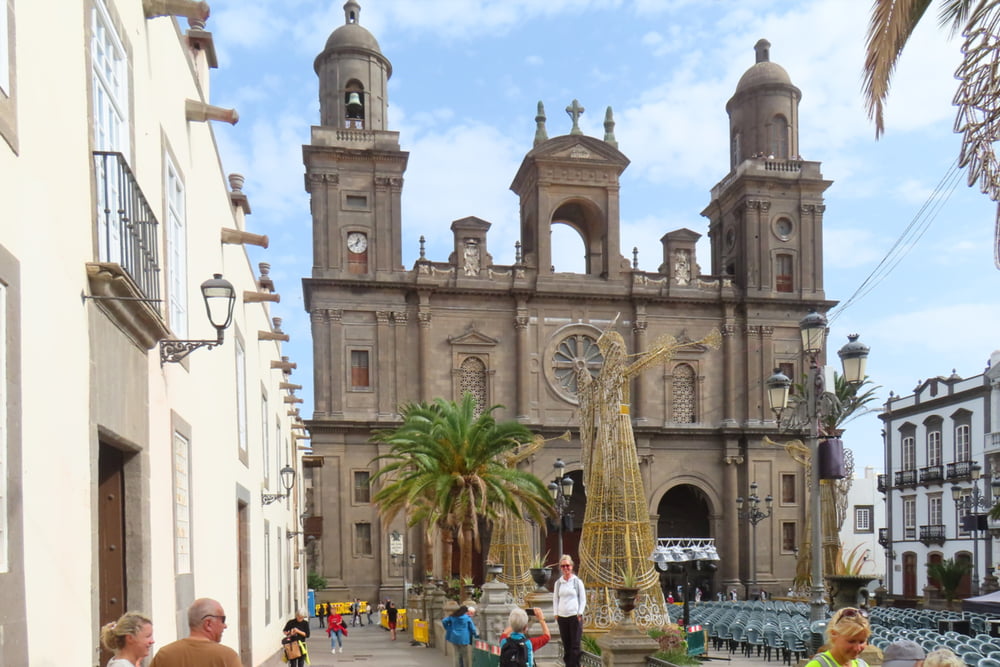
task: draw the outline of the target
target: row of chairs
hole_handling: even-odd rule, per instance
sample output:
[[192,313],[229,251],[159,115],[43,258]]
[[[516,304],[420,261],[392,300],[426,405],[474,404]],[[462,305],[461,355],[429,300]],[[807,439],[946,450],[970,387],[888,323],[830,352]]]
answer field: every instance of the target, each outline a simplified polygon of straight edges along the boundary
[[701,605],[694,609],[691,618],[706,629],[717,651],[726,648],[732,655],[739,651],[748,658],[753,655],[762,656],[768,661],[780,658],[787,664],[805,657],[811,639],[807,621],[808,605],[784,601],[767,601],[737,602],[726,601]]

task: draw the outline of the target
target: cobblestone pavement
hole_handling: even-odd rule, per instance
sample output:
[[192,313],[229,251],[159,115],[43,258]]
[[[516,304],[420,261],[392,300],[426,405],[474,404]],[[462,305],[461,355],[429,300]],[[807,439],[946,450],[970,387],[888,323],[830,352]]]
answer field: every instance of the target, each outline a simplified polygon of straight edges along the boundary
[[[392,641],[388,632],[377,625],[348,627],[349,636],[344,639],[344,651],[331,655],[330,641],[325,632],[317,627],[316,619],[312,619],[311,636],[308,641],[311,667],[329,667],[337,665],[362,664],[372,667],[446,667],[451,665],[451,659],[438,649],[413,644],[410,632],[397,632],[397,639]],[[746,657],[738,653],[730,655],[728,650],[714,651],[710,647],[706,667],[785,667],[780,657],[766,661],[763,655]],[[556,667],[560,663],[550,662],[543,667]],[[558,641],[558,636],[554,636],[552,641]]]

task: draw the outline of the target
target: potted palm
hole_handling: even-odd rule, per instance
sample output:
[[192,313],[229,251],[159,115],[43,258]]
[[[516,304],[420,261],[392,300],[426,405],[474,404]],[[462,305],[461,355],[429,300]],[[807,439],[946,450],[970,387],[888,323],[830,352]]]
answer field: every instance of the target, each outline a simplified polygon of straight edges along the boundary
[[965,576],[967,575],[971,568],[968,562],[951,559],[944,559],[939,562],[927,563],[927,570],[929,578],[936,581],[946,600],[947,609],[951,609],[956,596],[956,592]]
[[625,615],[626,623],[630,619],[630,615],[634,608],[639,591],[638,580],[630,562],[628,562],[625,568],[620,570],[617,584],[615,588],[618,605]]
[[837,551],[837,566],[834,573],[825,577],[829,585],[832,610],[857,606],[859,592],[871,582],[877,579],[876,575],[863,573],[862,568],[869,562],[867,550],[859,554],[859,549],[864,548],[863,544],[855,547],[845,558],[842,544]]

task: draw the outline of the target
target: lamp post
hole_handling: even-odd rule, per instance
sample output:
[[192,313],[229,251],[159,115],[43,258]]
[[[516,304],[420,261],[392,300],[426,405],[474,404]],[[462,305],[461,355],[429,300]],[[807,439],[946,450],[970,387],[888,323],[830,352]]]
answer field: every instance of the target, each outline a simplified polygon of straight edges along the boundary
[[[953,486],[951,490],[956,510],[968,512],[965,519],[973,519],[966,522],[964,527],[973,531],[973,557],[972,590],[973,595],[981,594],[978,564],[978,546],[980,527],[979,520],[982,515],[978,513],[978,509],[988,509],[993,506],[987,499],[986,494],[980,491],[979,481],[981,477],[981,466],[977,463],[973,463],[971,467],[971,476],[973,483],[971,489]],[[995,497],[1000,490],[1000,479],[994,477],[991,486]]]
[[395,567],[399,567],[401,562],[403,573],[404,584],[403,597],[403,608],[408,608],[409,573],[412,571],[412,567],[416,559],[416,555],[412,552],[404,559],[402,554],[392,553],[391,558]]
[[758,484],[755,482],[751,482],[747,507],[744,511],[744,501],[743,497],[737,497],[736,501],[739,519],[748,521],[751,526],[751,554],[750,577],[748,588],[748,600],[756,585],[756,537],[757,525],[762,521],[772,515],[773,509],[773,498],[769,493],[764,500],[766,504],[766,513],[760,509],[760,499],[757,494]]
[[[811,468],[810,481],[811,492],[809,512],[812,516],[811,533],[811,583],[810,622],[824,619],[825,591],[823,580],[821,502],[820,494],[819,447],[819,422],[823,414],[823,395],[835,392],[833,368],[819,364],[826,333],[827,319],[813,309],[799,323],[803,354],[810,366],[805,387],[804,407],[809,429],[809,449],[811,457]],[[842,362],[844,380],[850,385],[860,385],[865,380],[865,370],[869,347],[859,342],[857,334],[850,334],[848,342],[838,352]],[[791,383],[788,377],[777,370],[766,382],[770,406],[780,422],[782,413],[788,406],[788,390]]]
[[558,550],[557,559],[563,555],[563,532],[565,528],[565,517],[572,517],[573,513],[569,508],[574,483],[571,477],[564,472],[566,464],[560,457],[552,464],[556,474],[556,479],[548,484],[548,489],[553,499],[558,518]]

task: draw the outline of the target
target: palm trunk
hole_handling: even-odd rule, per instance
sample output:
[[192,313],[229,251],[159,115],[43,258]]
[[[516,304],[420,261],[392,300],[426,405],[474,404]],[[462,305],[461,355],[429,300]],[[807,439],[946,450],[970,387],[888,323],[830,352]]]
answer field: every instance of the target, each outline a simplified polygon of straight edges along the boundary
[[454,534],[451,528],[444,526],[440,527],[443,551],[442,558],[442,567],[441,578],[447,582],[453,577],[452,568],[452,555],[454,539]]
[[464,522],[461,529],[460,538],[460,576],[461,580],[471,579],[472,575],[473,535],[473,527],[471,522]]

